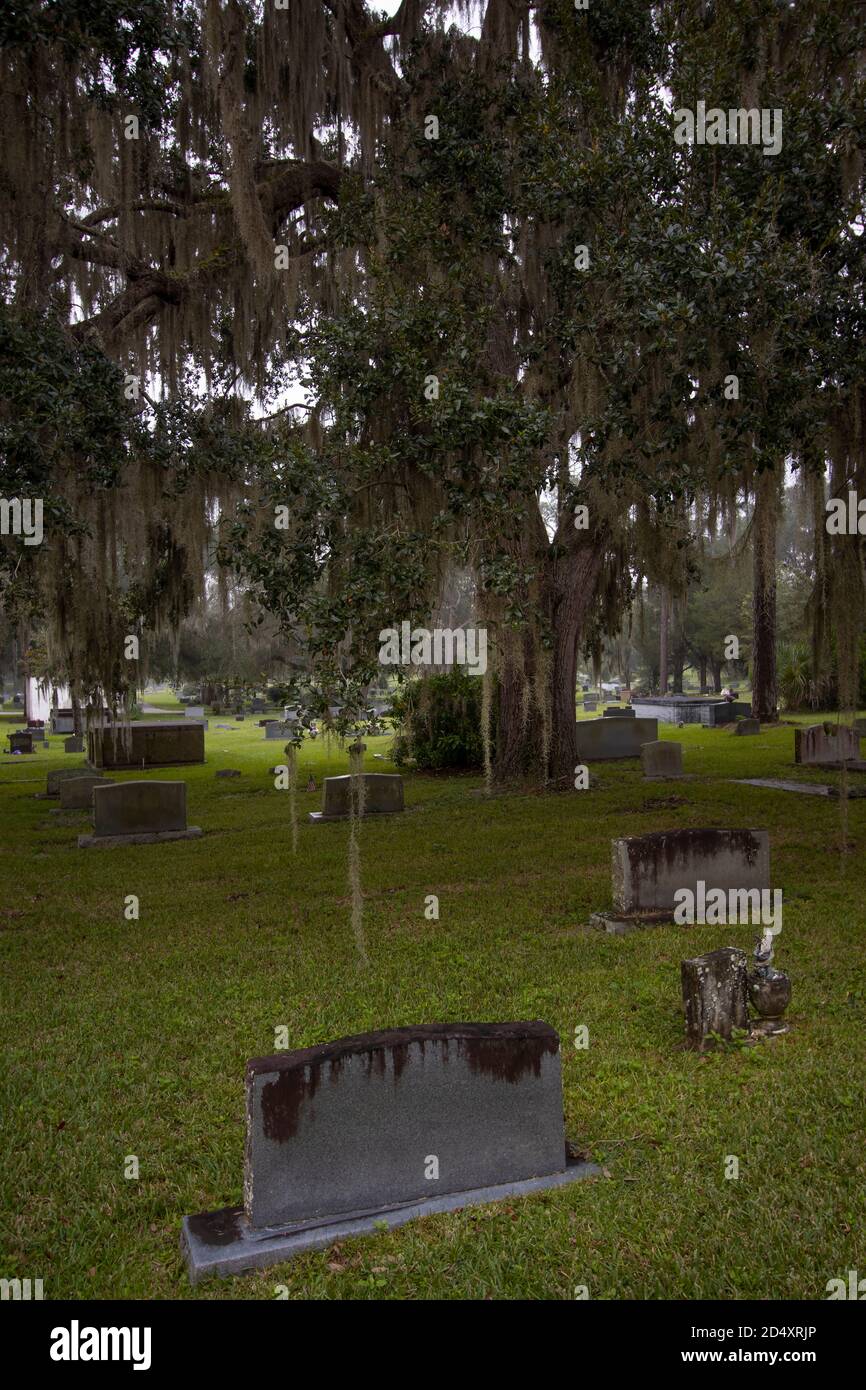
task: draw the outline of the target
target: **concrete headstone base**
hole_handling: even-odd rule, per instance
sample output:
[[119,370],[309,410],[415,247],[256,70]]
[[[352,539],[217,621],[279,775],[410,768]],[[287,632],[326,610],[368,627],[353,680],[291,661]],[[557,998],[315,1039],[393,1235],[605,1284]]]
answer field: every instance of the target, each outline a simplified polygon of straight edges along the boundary
[[557,1188],[602,1173],[597,1165],[575,1161],[559,1172],[538,1177],[434,1197],[395,1206],[344,1216],[326,1223],[304,1222],[279,1228],[253,1230],[248,1224],[242,1207],[226,1208],[182,1219],[181,1246],[192,1285],[210,1275],[230,1276],[268,1267],[310,1250],[322,1249],[338,1241],[375,1233],[380,1222],[392,1229],[416,1218]]
[[627,914],[613,909],[592,913],[590,920],[590,926],[612,935],[623,936],[640,929],[674,922],[672,912],[662,912]]
[[190,827],[185,830],[158,832],[148,832],[110,836],[83,835],[78,838],[78,848],[100,847],[107,848],[139,844],[148,844],[179,840],[200,838],[204,832],[198,827]]

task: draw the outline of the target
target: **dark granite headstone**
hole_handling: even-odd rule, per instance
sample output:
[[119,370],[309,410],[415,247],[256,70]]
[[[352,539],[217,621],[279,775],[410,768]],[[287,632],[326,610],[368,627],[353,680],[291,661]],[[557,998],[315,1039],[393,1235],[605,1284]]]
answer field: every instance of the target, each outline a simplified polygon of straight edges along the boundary
[[415,1216],[561,1185],[598,1170],[582,1163],[568,1164],[564,1130],[558,1034],[544,1022],[492,1024],[445,1024],[390,1030],[254,1060],[247,1065],[247,1127],[243,1207],[184,1218],[182,1240],[193,1282],[208,1272],[232,1273],[269,1264],[350,1235],[371,1231],[377,1222],[395,1226]]
[[64,740],[64,753],[74,753],[79,754],[84,752],[84,740],[83,735],[74,735]]
[[743,718],[737,722],[734,731],[735,735],[742,736],[757,735],[761,732],[760,720],[752,718]]
[[29,731],[16,731],[7,735],[9,743],[9,750],[12,754],[16,752],[29,754],[33,754],[33,734]]
[[59,787],[60,810],[92,810],[94,788],[112,785],[108,779],[90,773],[82,776],[61,781]]
[[[402,775],[397,774],[364,773],[364,816],[400,812],[404,810],[404,787]],[[323,809],[321,813],[315,812],[310,813],[310,819],[315,822],[346,819],[350,816],[351,775],[324,778],[323,789]]]
[[747,955],[740,949],[727,947],[681,962],[681,976],[687,1047],[703,1051],[710,1040],[711,1033],[730,1041],[733,1029],[747,1030],[748,1024],[746,994],[747,972]]
[[198,827],[187,827],[186,804],[186,783],[182,781],[141,781],[112,783],[93,789],[94,835],[79,837],[79,847],[89,847],[112,843],[148,843],[181,838],[198,838],[202,833]]
[[140,721],[131,723],[127,728],[117,724],[89,730],[88,735],[88,760],[93,767],[110,769],[152,767],[204,762],[204,729],[201,723],[185,721]]

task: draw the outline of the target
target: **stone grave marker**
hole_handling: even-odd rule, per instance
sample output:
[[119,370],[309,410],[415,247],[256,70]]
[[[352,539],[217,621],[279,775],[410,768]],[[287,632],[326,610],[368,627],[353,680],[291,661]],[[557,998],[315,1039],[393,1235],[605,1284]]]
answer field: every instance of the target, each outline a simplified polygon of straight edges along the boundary
[[289,735],[289,729],[288,731],[282,722],[276,721],[269,721],[265,726],[265,734],[266,740],[277,739],[281,738],[285,740]]
[[7,735],[10,753],[32,754],[34,752],[32,731],[26,730],[22,730],[13,732]]
[[[398,774],[364,773],[364,815],[390,814],[404,811],[404,785],[402,776]],[[325,777],[323,784],[323,811],[309,813],[310,821],[317,822],[349,819],[350,814],[351,775]]]
[[636,711],[632,708],[613,706],[609,706],[602,711],[603,717],[636,717]]
[[734,1028],[748,1031],[747,996],[747,957],[745,952],[737,948],[725,947],[695,958],[681,961],[681,978],[687,1047],[703,1052],[711,1040],[710,1033],[730,1041]]
[[186,783],[182,781],[148,781],[142,780],[107,784],[95,788],[93,793],[94,835],[79,837],[79,847],[111,846],[135,843],[153,843],[169,840],[197,838],[203,833],[199,827],[187,827],[186,796]]
[[859,738],[856,731],[847,726],[826,723],[795,729],[795,763],[806,765],[824,765],[859,759]]
[[93,768],[118,769],[204,763],[204,729],[200,721],[134,721],[125,729],[119,723],[88,731],[88,761]]
[[589,712],[596,712],[597,708],[597,701],[593,699],[591,700],[585,698],[583,704],[584,711]]
[[220,769],[215,772],[215,777],[219,779],[230,779],[242,776],[240,770],[228,769]]
[[80,754],[84,752],[84,739],[82,734],[70,736],[64,740],[64,753],[71,753]]
[[675,779],[683,777],[683,764],[682,745],[677,741],[656,741],[643,744],[640,751],[644,780]]
[[200,705],[188,705],[185,710],[185,718],[200,720],[204,718],[204,706]]
[[84,767],[80,768],[55,770],[47,773],[46,782],[46,791],[41,795],[47,798],[57,798],[60,794],[60,785],[65,781],[82,777],[92,777],[90,770]]
[[613,909],[592,915],[591,924],[618,936],[641,927],[672,920],[676,904],[675,894],[686,888],[697,896],[702,883],[704,895],[714,890],[742,893],[752,889],[769,890],[769,834],[761,829],[686,828],[612,840]]
[[607,719],[603,718],[580,722],[577,727],[577,743],[579,760],[583,762],[639,757],[642,745],[658,740],[658,724],[656,718],[619,718]]
[[759,735],[761,732],[760,720],[753,718],[743,718],[738,721],[733,731],[735,735],[742,736]]
[[93,803],[94,788],[114,785],[107,779],[89,772],[84,775],[64,780],[59,783],[60,810],[91,810]]
[[370,1233],[383,1221],[391,1228],[419,1216],[562,1186],[600,1171],[591,1164],[569,1161],[564,1130],[559,1040],[555,1031],[543,1022],[440,1024],[375,1032],[250,1061],[246,1070],[246,1136],[243,1206],[183,1218],[181,1242],[193,1284],[209,1273],[232,1274],[262,1267],[355,1235]]

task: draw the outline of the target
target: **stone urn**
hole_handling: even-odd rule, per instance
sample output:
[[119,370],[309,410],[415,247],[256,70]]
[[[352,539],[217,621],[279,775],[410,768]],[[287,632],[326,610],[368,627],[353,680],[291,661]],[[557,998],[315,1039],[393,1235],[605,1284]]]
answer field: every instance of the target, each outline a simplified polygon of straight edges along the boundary
[[754,969],[748,974],[747,983],[748,998],[754,1012],[758,1017],[751,1022],[751,1032],[758,1035],[771,1036],[789,1031],[789,1024],[781,1019],[791,1000],[791,982],[787,974],[772,967],[772,937],[768,934],[757,943],[754,955],[756,963]]

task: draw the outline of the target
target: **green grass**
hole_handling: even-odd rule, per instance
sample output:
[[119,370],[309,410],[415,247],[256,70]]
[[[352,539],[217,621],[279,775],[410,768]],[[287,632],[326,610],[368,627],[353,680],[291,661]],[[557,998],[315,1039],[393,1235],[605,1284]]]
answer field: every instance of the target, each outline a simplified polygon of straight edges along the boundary
[[[848,802],[844,854],[840,803],[734,785],[728,777],[815,775],[793,771],[793,730],[786,726],[745,739],[705,728],[660,731],[683,742],[689,782],[644,784],[637,763],[599,765],[592,792],[482,797],[478,777],[407,777],[407,814],[363,825],[362,848],[369,969],[359,969],[350,923],[346,869],[347,825],[306,823],[321,795],[299,792],[300,848],[291,855],[287,794],[276,792],[266,769],[283,755],[253,722],[211,717],[205,767],[146,774],[186,778],[191,822],[205,828],[202,840],[101,851],[76,849],[86,815],[50,815],[52,803],[33,799],[49,768],[74,765],[57,740],[31,757],[1,759],[3,1024],[6,1078],[0,1275],[44,1279],[46,1298],[270,1298],[281,1283],[297,1298],[570,1298],[585,1283],[591,1298],[821,1299],[828,1279],[866,1270],[866,1150],[864,1146],[866,802]],[[551,1193],[435,1217],[241,1278],[189,1288],[177,1245],[182,1215],[241,1201],[245,1060],[274,1049],[274,1027],[286,1024],[293,1048],[375,1028],[431,1021],[544,1018],[561,1034],[567,1134],[605,1168],[605,1176]],[[752,1049],[727,1048],[703,1059],[682,1050],[679,960],[726,943],[752,948],[752,928],[661,927],[618,939],[581,931],[591,911],[610,904],[610,839],[616,835],[698,824],[769,827],[773,886],[784,889],[785,916],[776,959],[793,976],[792,1033]],[[301,752],[301,777],[346,771],[346,755],[320,742]],[[367,767],[387,771],[387,739],[370,739]],[[590,1048],[578,1053],[570,1041],[578,1023],[589,1026]],[[128,893],[140,897],[140,921],[123,918]],[[423,916],[428,893],[440,896],[440,921]],[[124,1158],[139,1157],[140,1180],[124,1180]],[[740,1158],[739,1180],[723,1177],[727,1155]],[[216,767],[241,768],[240,780],[215,780]]]

